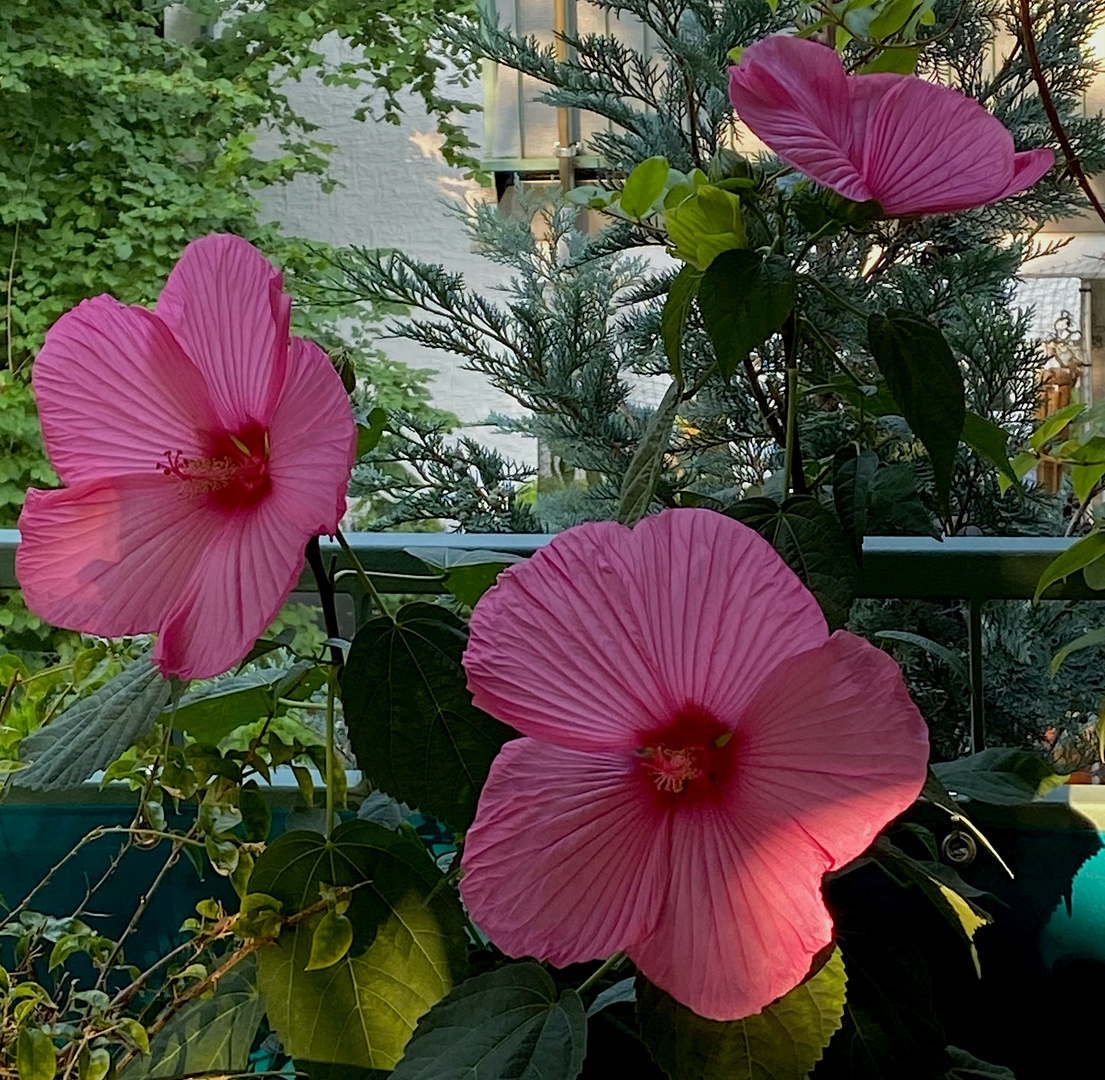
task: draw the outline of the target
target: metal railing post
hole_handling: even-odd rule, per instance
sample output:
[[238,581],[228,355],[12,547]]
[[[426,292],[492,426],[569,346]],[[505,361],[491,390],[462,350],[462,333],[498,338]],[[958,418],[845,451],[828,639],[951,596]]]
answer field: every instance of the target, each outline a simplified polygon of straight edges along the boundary
[[982,625],[982,610],[984,599],[973,595],[968,602],[968,658],[970,685],[970,718],[971,728],[970,741],[971,753],[977,753],[985,749],[985,715]]

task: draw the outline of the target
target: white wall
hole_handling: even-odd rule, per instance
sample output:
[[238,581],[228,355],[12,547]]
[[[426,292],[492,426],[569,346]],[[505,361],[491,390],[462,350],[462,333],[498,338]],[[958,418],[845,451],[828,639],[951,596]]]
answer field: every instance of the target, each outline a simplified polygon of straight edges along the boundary
[[[463,272],[474,290],[489,293],[504,282],[503,270],[472,252],[462,226],[443,204],[465,199],[494,199],[494,193],[462,179],[459,172],[446,166],[438,150],[441,141],[418,99],[412,97],[406,120],[401,126],[352,119],[361,95],[343,87],[325,85],[311,76],[284,89],[296,110],[320,127],[313,137],[338,146],[332,161],[332,174],[342,185],[327,195],[313,178],[302,178],[264,193],[264,219],[279,221],[287,233],[331,243],[396,248],[421,260],[444,264],[448,270]],[[457,356],[423,349],[407,341],[381,339],[378,345],[391,356],[416,368],[432,368],[436,372],[431,383],[434,403],[457,414],[465,424],[481,424],[491,412],[518,415],[524,411],[508,396],[491,387],[483,375],[465,370]],[[497,434],[487,426],[469,432],[515,459],[536,465],[536,441],[518,436]],[[454,95],[478,102],[483,94],[478,81],[458,91]],[[343,45],[336,40],[326,42],[328,54],[342,59]],[[483,130],[479,113],[468,117],[478,141]]]

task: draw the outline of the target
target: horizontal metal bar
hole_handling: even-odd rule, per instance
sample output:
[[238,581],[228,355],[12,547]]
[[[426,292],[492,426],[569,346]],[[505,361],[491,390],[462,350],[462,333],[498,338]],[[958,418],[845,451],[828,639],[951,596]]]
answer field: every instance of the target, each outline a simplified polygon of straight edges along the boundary
[[[1043,570],[1075,541],[1069,538],[1012,538],[962,537],[939,540],[920,537],[869,537],[865,542],[856,595],[869,598],[1031,599]],[[553,537],[539,534],[351,533],[345,536],[365,568],[374,574],[413,575],[409,578],[380,576],[374,579],[378,589],[390,592],[441,592],[433,573],[415,554],[419,549],[490,550],[526,557],[549,542]],[[18,531],[0,528],[0,588],[18,587],[14,568]],[[1049,589],[1044,595],[1048,599],[1105,599],[1105,593],[1089,589],[1079,574]],[[335,557],[337,569],[351,569],[350,560],[335,542],[322,538],[321,547],[326,562]],[[297,587],[301,591],[315,591],[315,584],[309,571],[305,571]],[[351,576],[342,580],[354,592]]]

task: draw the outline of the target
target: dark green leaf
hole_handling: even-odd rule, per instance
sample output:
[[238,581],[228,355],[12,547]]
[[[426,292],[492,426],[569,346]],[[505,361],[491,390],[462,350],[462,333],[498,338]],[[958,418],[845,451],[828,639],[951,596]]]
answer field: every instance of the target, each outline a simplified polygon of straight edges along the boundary
[[796,496],[779,505],[767,498],[748,499],[735,504],[724,512],[754,529],[764,536],[816,597],[831,629],[839,628],[846,622],[855,593],[857,567],[846,537],[833,514],[811,496]]
[[1023,492],[1021,482],[1010,461],[1007,454],[1008,433],[997,425],[969,411],[965,414],[962,432],[962,440],[969,446],[992,462],[1006,478],[1010,480],[1019,492]]
[[903,631],[886,630],[875,633],[873,637],[877,639],[898,641],[916,646],[946,665],[949,669],[966,683],[970,683],[966,665],[962,657],[948,647],[921,635]]
[[388,419],[388,412],[381,408],[374,408],[369,413],[365,421],[357,424],[356,458],[360,458],[375,449],[384,433]]
[[848,539],[858,560],[862,553],[862,545],[867,529],[868,491],[879,465],[878,456],[871,450],[859,451],[851,444],[838,451],[833,460],[833,492],[835,508],[845,535]]
[[220,978],[212,996],[188,1002],[151,1041],[150,1054],[135,1059],[121,1075],[126,1080],[169,1080],[176,1077],[213,1073],[244,1072],[248,1066],[250,1049],[264,1013],[264,1005],[256,984],[256,961],[251,955]]
[[473,819],[478,795],[495,755],[513,731],[473,706],[460,661],[467,640],[463,623],[442,606],[416,602],[401,609],[396,621],[380,618],[363,626],[354,639],[343,675],[342,698],[351,743],[361,769],[380,787],[397,799],[439,817],[458,828],[466,828]]
[[960,797],[998,805],[1015,805],[1033,801],[1037,796],[1041,785],[1056,775],[1042,758],[1027,751],[1009,748],[992,748],[954,761],[934,764],[931,769],[947,789]]
[[904,312],[891,310],[886,316],[870,315],[868,322],[868,341],[870,350],[903,416],[928,452],[932,464],[938,498],[947,511],[952,472],[958,444],[963,433],[966,411],[962,376],[959,366],[939,329],[924,319]]
[[238,727],[285,709],[276,703],[279,697],[303,699],[323,684],[324,677],[320,669],[310,661],[298,661],[289,667],[266,668],[221,679],[184,695],[173,717],[173,727],[190,735],[197,740],[215,745]]
[[240,792],[239,801],[239,809],[247,840],[254,842],[263,842],[267,840],[271,825],[271,812],[268,802],[255,785],[243,787]]
[[939,535],[930,512],[926,509],[917,489],[913,466],[906,463],[896,463],[879,469],[871,481],[868,490],[868,535]]
[[858,384],[846,375],[839,375],[827,383],[811,387],[810,393],[832,393],[842,398],[862,413],[874,417],[897,416],[901,410],[893,398],[884,380],[869,384]]
[[760,1012],[741,1021],[719,1022],[702,1018],[641,977],[637,987],[637,1012],[642,1038],[656,1062],[672,1080],[803,1080],[818,1061],[840,1024],[844,1009],[846,976],[840,950],[835,950],[828,962],[818,973]]
[[702,271],[687,263],[672,281],[661,315],[661,335],[671,374],[678,383],[682,381],[682,341],[690,311],[702,279]]
[[615,1004],[636,1002],[636,981],[634,977],[630,976],[612,985],[598,994],[587,1009],[587,1016],[590,1017]]
[[978,956],[973,939],[978,929],[992,922],[991,916],[974,902],[974,898],[985,894],[969,886],[944,863],[916,860],[900,849],[885,837],[880,836],[873,845],[872,856],[876,861],[887,867],[895,878],[919,888],[969,949],[977,972],[981,978]]
[[249,891],[265,893],[280,902],[286,915],[317,903],[321,886],[355,886],[347,913],[354,932],[352,945],[341,960],[322,971],[305,971],[311,954],[314,931],[322,912],[284,930],[277,942],[258,952],[258,982],[267,1006],[268,1017],[288,1054],[297,1059],[389,1070],[397,1064],[419,1018],[450,990],[466,969],[464,917],[454,894],[440,886],[442,877],[423,847],[379,826],[355,819],[336,827],[329,840],[313,832],[288,833],[278,839],[257,859]]
[[101,687],[65,710],[47,725],[31,733],[20,745],[20,756],[32,763],[12,776],[11,783],[37,790],[51,790],[80,784],[98,770],[105,768],[151,729],[170,698],[171,684],[160,673],[148,656],[142,656]]
[[698,291],[698,301],[704,324],[714,349],[721,374],[728,380],[749,354],[781,329],[794,308],[796,293],[796,279],[788,261],[777,255],[764,256],[748,250],[733,250],[717,255],[703,276]]
[[468,607],[474,607],[480,598],[495,582],[499,573],[506,567],[521,560],[519,556],[508,553],[485,550],[459,550],[445,547],[437,548],[422,548],[404,549],[414,555],[430,567],[443,573],[443,584],[449,592]]
[[946,1080],[1017,1080],[1015,1075],[1009,1068],[984,1062],[965,1051],[950,1045],[947,1050],[952,1066],[946,1075]]
[[617,521],[631,527],[647,515],[657,483],[662,472],[664,457],[668,449],[672,426],[680,399],[679,383],[672,382],[653,416],[649,420],[639,444],[629,464],[621,486]]
[[466,980],[422,1018],[403,1058],[393,1074],[393,1080],[493,1080],[573,1080],[581,1071],[586,1050],[587,1022],[580,996],[571,988],[559,993],[551,977],[536,963],[516,963]]

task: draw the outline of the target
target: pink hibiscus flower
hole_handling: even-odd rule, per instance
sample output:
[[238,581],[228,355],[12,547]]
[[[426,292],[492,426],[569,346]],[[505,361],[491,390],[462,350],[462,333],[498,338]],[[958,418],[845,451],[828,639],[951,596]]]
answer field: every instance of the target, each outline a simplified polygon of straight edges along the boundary
[[163,673],[190,679],[219,675],[241,659],[279,610],[302,571],[305,544],[311,536],[334,532],[345,507],[345,492],[355,452],[355,425],[340,379],[320,348],[289,333],[290,298],[282,292],[282,275],[247,242],[234,236],[212,235],[190,244],[173,270],[153,312],[102,295],[83,302],[54,323],[34,364],[33,384],[49,459],[65,487],[55,491],[29,491],[21,517],[16,571],[30,610],[54,624],[108,637],[158,631],[154,658]]
[[473,919],[504,952],[565,965],[626,952],[646,977],[703,1016],[723,1020],[751,1015],[798,984],[834,931],[821,895],[822,876],[858,856],[887,822],[915,800],[927,775],[927,729],[892,658],[860,638],[842,631],[830,636],[816,601],[765,540],[746,527],[708,510],[675,510],[646,519],[632,530],[613,523],[588,524],[564,532],[527,562],[507,569],[475,608],[464,663],[476,704],[528,736],[506,744],[493,764],[464,847],[460,891]]
[[730,98],[740,119],[785,162],[844,197],[857,201],[878,200],[887,216],[943,213],[981,206],[1027,189],[1055,164],[1053,151],[1043,148],[1017,153],[1010,132],[976,101],[953,90],[910,75],[892,74],[847,75],[836,52],[820,44],[787,36],[773,36],[745,48],[738,66],[730,68]]

